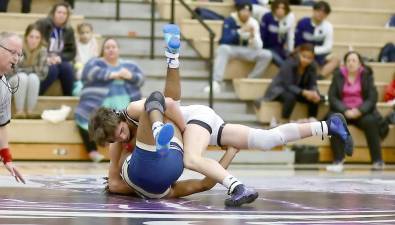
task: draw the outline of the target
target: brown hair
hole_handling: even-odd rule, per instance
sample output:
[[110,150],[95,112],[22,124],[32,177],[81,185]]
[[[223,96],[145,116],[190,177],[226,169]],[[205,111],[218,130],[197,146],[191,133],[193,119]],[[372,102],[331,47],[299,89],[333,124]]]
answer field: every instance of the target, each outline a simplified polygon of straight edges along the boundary
[[329,4],[325,1],[318,1],[320,2],[315,2],[313,6],[313,10],[318,11],[322,11],[326,14],[329,15],[331,12],[331,8]]
[[77,31],[80,35],[81,33],[83,28],[86,27],[88,27],[93,33],[93,27],[90,23],[84,22],[79,24],[78,23],[77,30]]
[[101,48],[101,50],[99,56],[102,57],[104,56],[104,47],[107,41],[112,40],[114,40],[119,48],[119,45],[117,41],[116,42],[115,38],[111,37],[107,37],[103,42]]
[[362,57],[361,54],[357,53],[359,52],[354,51],[350,51],[348,52],[344,55],[343,62],[345,64],[346,64],[347,58],[352,54],[358,55],[357,56],[359,61],[361,65],[361,66],[366,67],[366,66]]
[[66,8],[67,10],[67,18],[65,24],[62,25],[65,26],[68,22],[71,15],[71,7],[69,3],[65,2],[60,2],[55,4],[54,4],[51,9],[48,15],[51,19],[53,22],[55,11],[56,11],[58,7],[62,6]]
[[299,53],[303,51],[309,51],[313,53],[313,55],[315,55],[314,50],[314,45],[309,43],[304,43],[295,48],[293,52],[292,51],[291,56],[296,57],[298,54]]
[[271,10],[274,16],[275,12],[281,3],[282,5],[283,3],[284,7],[286,16],[290,11],[291,11],[289,1],[287,0],[275,0],[271,5]]
[[105,107],[101,107],[91,114],[89,125],[89,134],[90,138],[98,144],[98,145],[103,146],[112,139],[114,138],[114,134],[117,127],[122,120],[120,115],[114,110]]
[[[23,45],[23,50],[26,57],[23,63],[24,65],[29,66],[33,65],[35,61],[39,54],[41,49],[45,44],[45,42],[42,34],[37,24],[35,23],[31,23],[33,24],[29,24],[26,29],[24,34]],[[27,39],[28,35],[34,30],[39,31],[41,38],[39,45],[36,49],[29,49],[28,46]]]

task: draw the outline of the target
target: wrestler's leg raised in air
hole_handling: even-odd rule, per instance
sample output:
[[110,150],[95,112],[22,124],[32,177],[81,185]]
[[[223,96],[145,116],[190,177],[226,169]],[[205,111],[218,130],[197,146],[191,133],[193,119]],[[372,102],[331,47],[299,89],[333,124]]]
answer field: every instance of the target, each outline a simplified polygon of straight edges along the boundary
[[164,26],[163,30],[166,47],[165,54],[167,62],[167,72],[165,85],[164,92],[164,96],[172,98],[174,100],[179,101],[181,97],[181,86],[180,81],[179,64],[179,51],[181,43],[180,40],[180,31],[178,26],[173,24],[169,24]]
[[[154,92],[146,99],[144,107],[145,107],[145,113],[142,114],[139,119],[140,122],[137,131],[137,142],[141,142],[149,145],[156,144],[157,149],[167,148],[174,134],[174,129],[172,125],[163,123],[163,116],[166,109],[165,104],[165,100],[163,94],[158,91]],[[152,129],[147,129],[150,125]]]
[[[211,136],[210,125],[195,121],[195,123],[187,124],[183,135],[184,139],[184,166],[189,169],[193,170],[213,179],[225,186],[232,197],[225,201],[225,204],[231,206],[239,206],[245,203],[249,203],[253,201],[258,197],[258,193],[253,190],[246,188],[237,178],[232,175],[216,161],[210,158],[201,157],[209,144]],[[179,29],[177,25],[170,24],[165,26],[163,30],[166,44],[166,54],[168,64],[165,88],[164,93],[166,97],[170,97],[176,100],[180,100],[181,94],[181,88],[179,70],[179,54],[180,40],[179,42],[180,34]]]

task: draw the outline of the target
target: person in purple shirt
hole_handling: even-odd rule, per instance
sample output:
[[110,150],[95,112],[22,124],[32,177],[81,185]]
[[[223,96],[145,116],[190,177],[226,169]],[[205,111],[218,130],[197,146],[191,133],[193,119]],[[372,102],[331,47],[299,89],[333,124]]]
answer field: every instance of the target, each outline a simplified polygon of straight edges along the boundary
[[309,43],[315,46],[314,50],[315,56],[316,61],[320,67],[320,78],[325,78],[329,76],[336,68],[339,64],[339,59],[331,54],[333,47],[333,27],[331,23],[326,20],[331,11],[330,5],[324,1],[318,1],[313,6],[313,13],[312,17],[305,17],[300,19],[296,27],[295,36],[295,47],[296,47],[304,43]]
[[275,0],[271,6],[271,12],[265,14],[262,18],[260,24],[260,28],[261,38],[263,42],[263,48],[268,49],[272,52],[272,58],[274,63],[278,66],[282,65],[289,54],[289,53],[293,51],[294,45],[294,32],[295,16],[291,11],[290,6],[288,0]]

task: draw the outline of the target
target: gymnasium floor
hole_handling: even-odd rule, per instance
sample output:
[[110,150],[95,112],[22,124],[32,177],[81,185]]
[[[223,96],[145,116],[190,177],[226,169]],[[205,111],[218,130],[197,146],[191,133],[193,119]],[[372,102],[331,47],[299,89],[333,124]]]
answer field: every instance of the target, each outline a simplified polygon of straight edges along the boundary
[[[250,205],[239,208],[224,208],[223,201],[226,197],[224,189],[217,185],[213,190],[182,199],[170,200],[143,200],[125,196],[106,195],[102,192],[103,184],[103,177],[106,173],[107,163],[97,164],[89,163],[17,162],[19,167],[29,182],[25,185],[17,184],[6,172],[4,168],[0,168],[0,224],[55,224],[59,225],[70,224],[137,224],[158,225],[167,224],[176,225],[199,224],[233,225],[244,224],[395,224],[395,165],[389,166],[383,171],[377,172],[371,171],[369,165],[347,165],[345,172],[340,174],[327,173],[324,169],[325,165],[303,166],[276,165],[272,166],[231,166],[231,172],[247,184],[259,190],[260,197]],[[200,176],[187,170],[181,178],[195,178]]]

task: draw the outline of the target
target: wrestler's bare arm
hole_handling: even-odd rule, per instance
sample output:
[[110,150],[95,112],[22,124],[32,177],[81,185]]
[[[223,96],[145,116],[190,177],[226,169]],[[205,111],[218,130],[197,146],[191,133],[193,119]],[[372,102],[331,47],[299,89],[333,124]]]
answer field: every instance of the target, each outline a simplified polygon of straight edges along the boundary
[[111,143],[109,147],[109,151],[110,163],[108,177],[108,188],[111,193],[126,194],[133,194],[135,193],[133,189],[123,181],[122,177],[120,175],[121,167],[121,163],[120,165],[119,161],[121,157],[122,149],[122,144],[120,143]]
[[[217,182],[211,178],[205,177],[205,178],[198,180],[200,179],[192,179],[188,180],[178,181],[172,186],[170,192],[166,197],[167,198],[177,198],[187,196],[192,194],[201,192],[209,190],[215,186]],[[235,148],[231,147],[228,148],[228,149],[219,161],[220,165],[227,169],[227,168],[239,150]]]
[[[166,104],[165,116],[175,123],[176,126],[183,132],[186,126],[183,117],[178,103],[172,99],[170,98],[165,98]],[[140,100],[132,102],[128,104],[127,111],[128,115],[132,117],[133,119],[138,120],[138,119],[143,112],[144,114],[144,109],[145,99]]]

